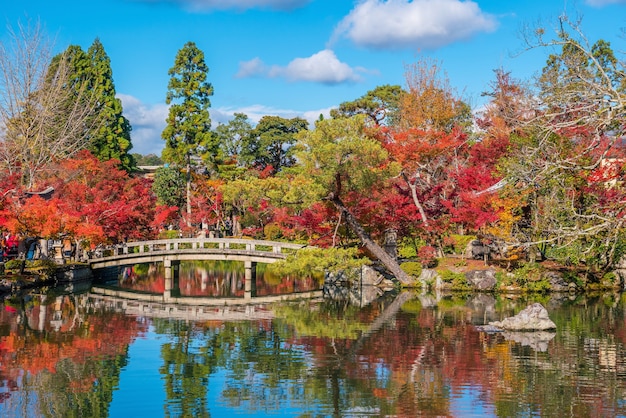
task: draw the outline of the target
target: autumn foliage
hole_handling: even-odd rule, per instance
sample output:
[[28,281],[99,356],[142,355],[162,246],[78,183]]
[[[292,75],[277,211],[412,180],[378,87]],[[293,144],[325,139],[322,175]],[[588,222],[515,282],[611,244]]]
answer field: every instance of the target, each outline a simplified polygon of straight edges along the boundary
[[152,236],[154,232],[151,226],[155,217],[155,200],[148,180],[140,178],[130,178],[128,173],[118,168],[116,160],[101,162],[87,151],[83,151],[73,158],[60,161],[42,183],[54,188],[52,195],[47,198],[22,192],[17,192],[6,195],[3,204],[2,214],[5,220],[3,226],[11,232],[29,236],[48,238],[58,238],[62,236],[69,236],[80,242],[92,245],[120,242],[127,239],[139,239]]

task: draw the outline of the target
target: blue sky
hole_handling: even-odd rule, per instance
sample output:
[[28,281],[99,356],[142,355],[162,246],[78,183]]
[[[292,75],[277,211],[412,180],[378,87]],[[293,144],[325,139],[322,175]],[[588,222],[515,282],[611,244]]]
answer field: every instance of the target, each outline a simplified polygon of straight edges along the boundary
[[[608,39],[616,52],[625,50],[626,0],[533,0],[513,1],[491,0],[108,0],[0,0],[0,15],[9,26],[28,19],[41,21],[59,52],[72,44],[87,48],[98,37],[110,58],[117,92],[123,102],[125,114],[133,127],[133,152],[159,154],[164,144],[160,137],[168,110],[164,102],[168,80],[167,70],[173,65],[175,54],[186,42],[193,41],[203,51],[210,70],[209,79],[214,87],[211,111],[214,126],[229,119],[235,111],[246,113],[254,122],[264,115],[300,116],[312,121],[343,101],[354,100],[380,84],[404,84],[405,66],[424,58],[437,60],[458,92],[474,107],[479,107],[483,100],[480,95],[493,79],[493,69],[503,68],[519,79],[527,79],[542,69],[548,50],[520,53],[524,47],[519,33],[524,26],[535,26],[540,22],[551,35],[558,16],[565,12],[572,17],[582,17],[582,27],[589,40]],[[0,40],[6,41],[6,26],[1,26]]]

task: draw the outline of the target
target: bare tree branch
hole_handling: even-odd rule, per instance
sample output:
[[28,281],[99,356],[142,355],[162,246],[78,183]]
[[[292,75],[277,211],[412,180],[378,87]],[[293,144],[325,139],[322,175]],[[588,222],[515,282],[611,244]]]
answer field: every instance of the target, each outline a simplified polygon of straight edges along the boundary
[[11,173],[20,171],[22,175],[22,182],[29,189],[36,185],[38,174],[56,159],[70,157],[87,146],[90,125],[97,123],[97,118],[92,118],[95,106],[95,95],[85,83],[80,84],[72,83],[69,57],[63,53],[55,67],[51,68],[53,46],[39,23],[33,24],[29,22],[25,25],[20,23],[15,30],[9,26],[9,42],[0,44],[0,164]]

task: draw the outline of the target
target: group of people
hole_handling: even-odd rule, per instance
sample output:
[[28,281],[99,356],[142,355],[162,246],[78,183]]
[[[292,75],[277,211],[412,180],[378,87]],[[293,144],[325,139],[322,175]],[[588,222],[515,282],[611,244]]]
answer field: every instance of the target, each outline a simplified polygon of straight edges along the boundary
[[10,233],[3,233],[0,242],[1,261],[6,261],[18,258],[31,260],[39,257],[41,251],[39,246],[38,239],[31,237],[23,238],[19,235]]

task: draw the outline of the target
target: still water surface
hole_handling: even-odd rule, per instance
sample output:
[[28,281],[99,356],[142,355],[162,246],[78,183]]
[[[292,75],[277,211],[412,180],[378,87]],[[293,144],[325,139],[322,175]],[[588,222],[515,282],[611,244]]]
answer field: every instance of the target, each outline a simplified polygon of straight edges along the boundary
[[[620,295],[514,298],[473,295],[439,296],[414,293],[384,294],[372,289],[326,289],[327,298],[236,307],[188,307],[189,317],[183,320],[170,306],[159,309],[136,302],[108,299],[86,290],[74,292],[57,291],[4,299],[0,316],[0,417],[218,417],[249,416],[333,417],[493,416],[602,417],[626,416],[625,299]],[[198,266],[181,266],[180,289],[191,297],[242,294],[243,272],[217,273],[223,266]],[[515,314],[535,300],[543,304],[558,327],[556,333],[528,334],[483,333],[475,326]],[[119,285],[143,291],[161,291],[159,268],[140,266],[122,276]],[[264,294],[310,290],[313,282],[288,281],[284,283],[260,274],[259,287]]]

